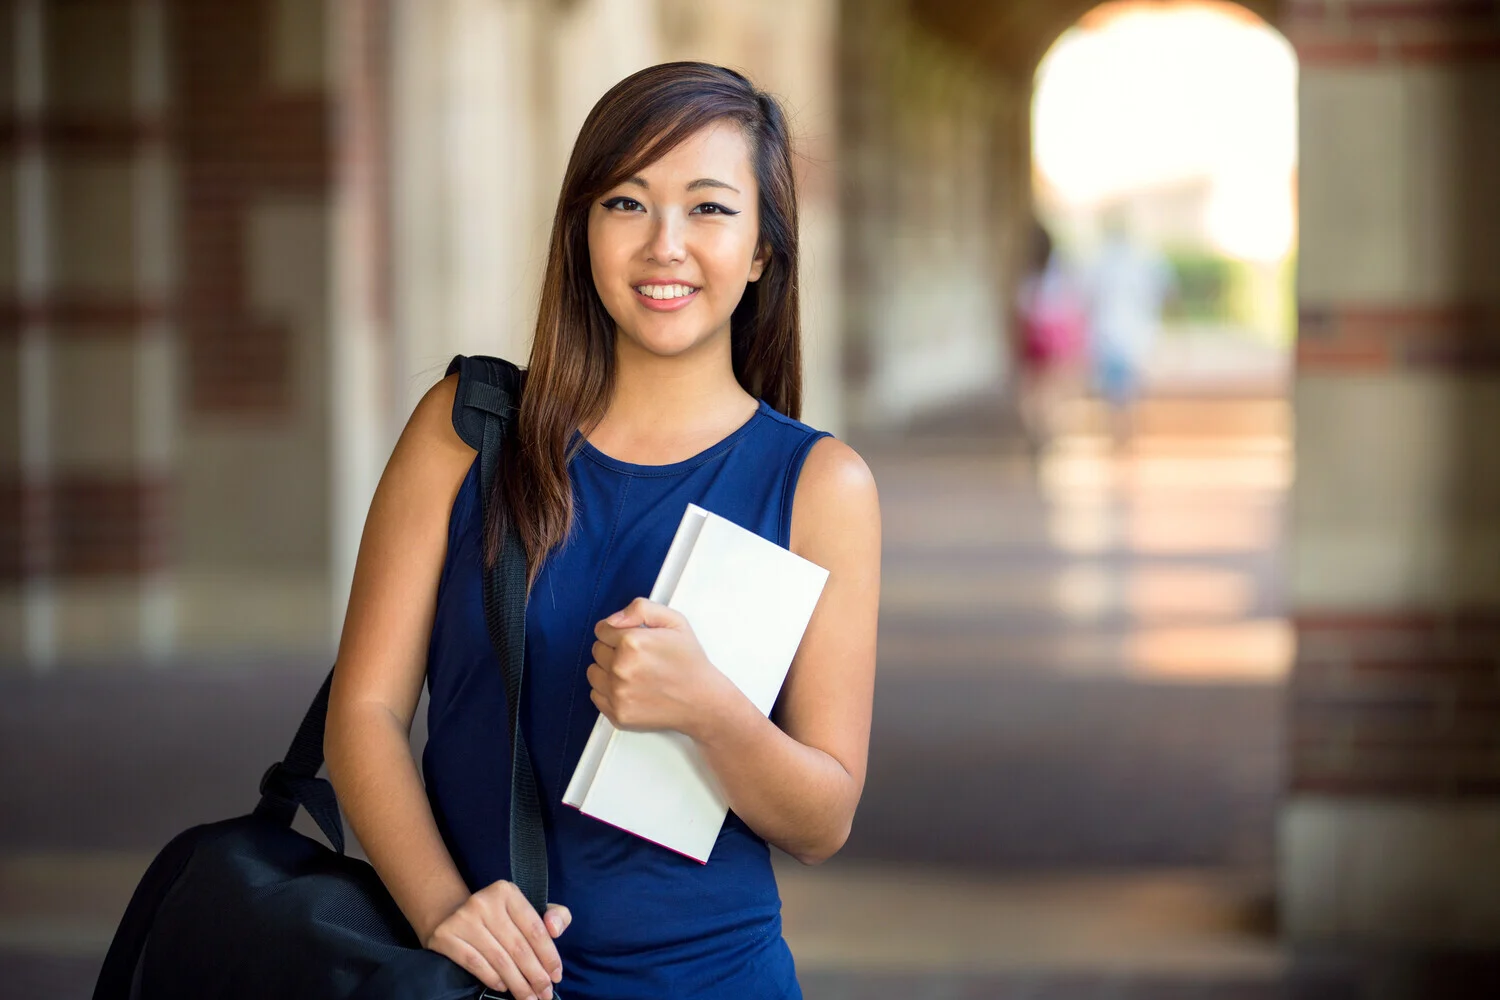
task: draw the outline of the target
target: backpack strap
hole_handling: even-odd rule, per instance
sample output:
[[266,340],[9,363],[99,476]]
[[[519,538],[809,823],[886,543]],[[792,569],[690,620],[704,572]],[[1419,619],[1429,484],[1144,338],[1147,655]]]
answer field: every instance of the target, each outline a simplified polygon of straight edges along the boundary
[[[290,826],[299,805],[304,807],[337,853],[344,853],[345,837],[338,805],[331,782],[317,776],[324,763],[323,740],[333,672],[331,668],[306,712],[283,760],[273,763],[262,776],[258,790],[262,796],[254,812],[284,826]],[[463,440],[481,453],[482,489],[487,504],[494,472],[498,467],[504,437],[517,410],[523,374],[514,364],[494,357],[456,355],[445,374],[459,373],[459,385],[453,408],[453,424]]]
[[[546,912],[548,881],[545,839],[535,774],[519,721],[523,676],[527,573],[524,548],[516,532],[513,519],[508,518],[499,559],[484,572],[484,608],[487,627],[502,674],[506,692],[511,753],[511,777],[509,834],[511,878],[540,915]],[[509,362],[494,357],[458,355],[449,365],[448,374],[460,373],[454,404],[454,426],[462,439],[480,452],[480,489],[484,523],[488,523],[504,438],[512,431],[526,374]]]
[[334,668],[331,668],[305,714],[283,760],[273,763],[262,776],[258,790],[262,795],[253,812],[283,826],[290,826],[299,804],[307,811],[337,853],[343,854],[345,849],[344,831],[335,793],[330,781],[316,776],[324,763],[323,741],[329,697]]
[[520,394],[524,385],[525,373],[512,363],[495,357],[455,355],[444,375],[460,374],[453,406],[453,425],[461,439],[472,448],[483,453],[484,434],[489,416],[500,418],[502,431],[509,429],[519,408]]
[[[524,651],[526,570],[524,550],[511,521],[498,562],[484,573],[485,619],[506,684],[512,752],[512,804],[510,821],[512,878],[541,914],[545,912],[547,885],[545,844],[535,777],[518,720]],[[308,709],[283,759],[271,765],[262,777],[255,814],[289,827],[299,805],[307,810],[336,852],[344,853],[344,830],[332,784],[317,775],[324,762],[323,739],[333,672],[331,668]],[[446,374],[460,373],[453,411],[454,426],[462,439],[480,453],[482,505],[488,512],[506,435],[513,427],[526,374],[515,365],[498,357],[455,355]]]

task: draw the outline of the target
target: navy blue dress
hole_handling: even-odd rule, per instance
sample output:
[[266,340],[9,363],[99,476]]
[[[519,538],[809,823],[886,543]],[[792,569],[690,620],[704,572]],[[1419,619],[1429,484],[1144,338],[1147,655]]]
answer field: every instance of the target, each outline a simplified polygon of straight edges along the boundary
[[[529,598],[521,723],[535,764],[547,833],[551,901],[568,905],[574,921],[557,942],[565,970],[559,991],[566,1000],[679,1000],[801,998],[792,957],[782,937],[779,898],[766,843],[731,811],[706,865],[584,815],[560,801],[597,716],[586,677],[596,622],[648,593],[688,502],[699,505],[787,548],[795,487],[806,453],[824,433],[783,415],[762,400],[756,414],[727,437],[691,458],[670,465],[644,466],[612,459],[585,441],[568,466],[577,509],[572,534],[545,561]],[[428,656],[429,736],[422,760],[427,794],[442,837],[472,892],[509,875],[507,826],[509,769],[504,688],[482,615],[481,514],[477,460],[463,482],[453,507]]]

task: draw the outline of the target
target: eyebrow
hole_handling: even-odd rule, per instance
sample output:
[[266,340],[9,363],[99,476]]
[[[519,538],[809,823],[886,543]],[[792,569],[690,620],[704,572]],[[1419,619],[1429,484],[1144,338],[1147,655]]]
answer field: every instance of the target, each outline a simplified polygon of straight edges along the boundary
[[[704,188],[722,188],[732,191],[737,194],[741,193],[739,189],[725,182],[711,178],[700,178],[689,183],[686,187],[686,191],[694,191]],[[650,186],[643,177],[633,176],[625,182],[636,185],[648,191]]]

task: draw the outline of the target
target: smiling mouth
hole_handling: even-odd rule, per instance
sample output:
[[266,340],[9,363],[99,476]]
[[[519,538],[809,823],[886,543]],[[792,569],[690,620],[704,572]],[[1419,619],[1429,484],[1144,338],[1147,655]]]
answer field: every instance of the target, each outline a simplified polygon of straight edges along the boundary
[[667,301],[685,298],[701,290],[697,287],[683,284],[669,284],[667,285],[648,285],[634,286],[634,290],[643,297],[659,301]]

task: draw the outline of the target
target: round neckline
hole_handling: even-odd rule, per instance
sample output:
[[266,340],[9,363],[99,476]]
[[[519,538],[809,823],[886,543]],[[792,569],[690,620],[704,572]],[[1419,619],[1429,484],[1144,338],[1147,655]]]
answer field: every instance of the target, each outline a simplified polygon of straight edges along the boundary
[[687,471],[711,460],[726,451],[744,436],[770,406],[762,398],[758,403],[756,411],[738,427],[723,438],[692,456],[676,462],[662,465],[648,465],[628,462],[609,455],[596,447],[575,428],[574,437],[580,440],[579,452],[598,464],[625,474],[639,476],[665,476]]

